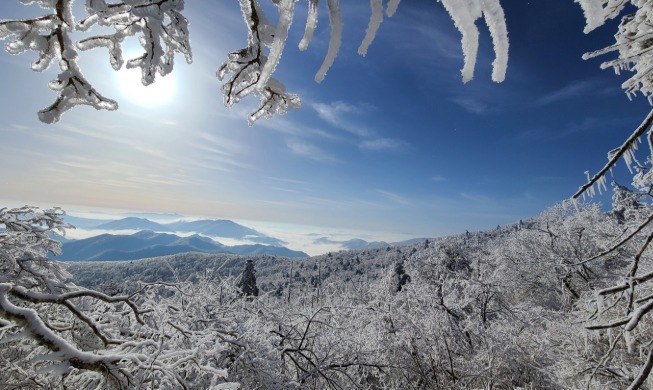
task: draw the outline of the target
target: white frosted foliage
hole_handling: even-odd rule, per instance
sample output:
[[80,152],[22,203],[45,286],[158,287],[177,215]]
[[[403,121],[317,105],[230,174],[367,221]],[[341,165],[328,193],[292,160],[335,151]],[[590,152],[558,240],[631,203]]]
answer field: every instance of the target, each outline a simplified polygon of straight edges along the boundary
[[[90,105],[97,109],[116,109],[118,103],[101,95],[83,76],[76,63],[79,51],[106,49],[111,67],[117,71],[123,67],[140,69],[142,85],[155,83],[157,75],[164,76],[174,71],[175,56],[182,53],[187,63],[193,62],[187,21],[183,13],[185,0],[88,0],[84,2],[86,13],[77,24],[73,17],[72,6],[75,0],[19,0],[26,5],[35,4],[51,13],[40,17],[27,20],[0,20],[0,40],[9,39],[5,50],[14,55],[30,50],[38,54],[32,65],[33,70],[42,71],[57,61],[62,73],[49,87],[59,93],[57,101],[39,113],[40,119],[48,123],[56,122],[63,112],[79,104]],[[287,93],[281,82],[273,78],[281,59],[299,0],[271,0],[269,4],[279,12],[279,18],[270,22],[263,11],[268,9],[261,0],[238,0],[248,31],[247,48],[229,53],[216,75],[225,82],[222,87],[225,105],[231,106],[251,94],[261,99],[261,106],[249,117],[250,121],[299,107],[300,101],[297,95]],[[498,0],[441,0],[462,35],[462,46],[465,62],[462,72],[464,83],[472,79],[477,56],[479,32],[474,23],[483,16],[488,24],[496,55],[493,65],[492,79],[498,82],[504,80],[507,66],[508,39],[503,11]],[[298,45],[300,50],[306,50],[313,39],[318,25],[320,5],[324,5],[328,13],[330,35],[325,56],[313,79],[320,84],[334,63],[342,45],[344,25],[340,0],[307,0],[308,8],[303,36]],[[397,11],[401,0],[369,0],[371,13],[365,34],[358,48],[358,54],[365,56],[370,48],[383,21],[384,13],[391,18]],[[124,58],[123,46],[131,38],[137,39],[142,49],[134,58]],[[89,34],[73,44],[68,35],[75,31]],[[94,26],[102,27],[99,34],[94,34]],[[596,0],[610,3],[614,0]]]
[[327,4],[329,11],[329,17],[331,28],[331,34],[327,54],[320,68],[316,74],[314,80],[319,83],[323,80],[334,61],[340,49],[342,39],[343,25],[342,16],[339,3],[339,0],[327,0]]
[[389,0],[387,5],[386,14],[388,17],[392,17],[396,12],[400,3],[400,0]]
[[462,36],[462,47],[464,58],[464,65],[461,71],[463,82],[467,82],[473,79],[479,45],[479,32],[475,23],[477,19],[484,17],[491,34],[496,58],[493,64],[492,79],[497,82],[503,81],[507,70],[508,56],[508,34],[503,10],[498,0],[441,0]]
[[603,8],[601,2],[594,0],[575,0],[581,7],[583,11],[586,21],[586,26],[583,32],[587,33],[604,24],[605,21],[604,16]]
[[358,49],[358,54],[365,56],[370,45],[373,41],[380,26],[383,20],[383,4],[382,0],[370,0],[371,6],[371,14],[369,23],[366,32],[366,34],[361,44]]
[[506,25],[504,12],[498,0],[483,0],[483,14],[491,35],[493,42],[495,54],[495,58],[493,65],[492,80],[496,82],[500,82],[504,81],[507,70],[508,62],[508,54],[509,50],[508,33]]
[[279,13],[279,21],[276,28],[273,41],[270,48],[268,59],[261,71],[259,78],[255,87],[260,89],[266,85],[279,62],[288,34],[289,29],[293,19],[294,4],[295,0],[280,0],[277,6]]
[[305,33],[298,46],[300,50],[306,50],[309,44],[312,40],[318,21],[318,0],[309,0],[309,5],[306,25],[305,28]]

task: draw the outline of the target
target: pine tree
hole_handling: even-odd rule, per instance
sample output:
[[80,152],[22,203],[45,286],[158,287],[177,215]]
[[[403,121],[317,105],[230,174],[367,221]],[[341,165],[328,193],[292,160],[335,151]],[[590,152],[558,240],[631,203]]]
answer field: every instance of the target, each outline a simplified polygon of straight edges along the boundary
[[247,260],[243,273],[238,285],[242,292],[246,296],[258,296],[259,292],[257,285],[254,266],[252,260]]
[[396,285],[396,292],[400,292],[402,289],[402,287],[411,281],[411,277],[406,273],[403,264],[403,262],[399,262],[395,264],[395,269],[394,269]]

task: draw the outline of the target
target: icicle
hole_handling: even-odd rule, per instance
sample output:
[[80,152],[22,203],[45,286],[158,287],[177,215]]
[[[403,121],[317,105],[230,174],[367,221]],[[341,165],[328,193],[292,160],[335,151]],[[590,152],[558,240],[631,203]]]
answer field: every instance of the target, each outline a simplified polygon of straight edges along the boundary
[[401,0],[389,0],[386,10],[386,14],[388,17],[392,17],[396,12],[398,8],[400,1]]
[[286,41],[288,36],[288,31],[293,19],[294,4],[296,0],[280,0],[277,6],[279,10],[279,19],[272,44],[270,48],[268,59],[260,73],[259,79],[255,85],[258,90],[262,90],[266,86],[280,59]]
[[489,29],[492,39],[496,58],[493,63],[492,81],[499,82],[504,81],[508,63],[508,52],[509,48],[508,35],[504,12],[498,0],[483,0],[482,5],[484,18]]
[[605,191],[607,192],[606,178],[605,175],[603,177],[602,175],[598,181],[599,192]]
[[383,5],[382,0],[370,0],[371,10],[371,14],[368,26],[366,32],[366,34],[358,50],[359,55],[365,56],[370,45],[373,41],[380,26],[383,20]]
[[322,64],[315,77],[315,81],[319,83],[323,80],[327,72],[333,63],[339,51],[341,45],[342,31],[343,29],[342,16],[339,5],[339,0],[327,0],[327,4],[329,11],[329,16],[331,28],[331,35],[327,54]]
[[307,20],[305,28],[305,33],[299,44],[299,50],[306,50],[309,44],[312,40],[314,32],[317,26],[318,18],[318,0],[309,0],[309,4]]
[[450,15],[455,25],[462,35],[462,46],[464,58],[464,65],[461,72],[463,81],[465,83],[473,79],[473,75],[477,57],[478,47],[479,32],[474,22],[478,18],[482,15],[481,9],[476,1],[472,0],[441,0],[445,8]]
[[605,23],[603,8],[601,2],[594,0],[575,0],[582,8],[586,21],[586,26],[584,30],[586,34]]

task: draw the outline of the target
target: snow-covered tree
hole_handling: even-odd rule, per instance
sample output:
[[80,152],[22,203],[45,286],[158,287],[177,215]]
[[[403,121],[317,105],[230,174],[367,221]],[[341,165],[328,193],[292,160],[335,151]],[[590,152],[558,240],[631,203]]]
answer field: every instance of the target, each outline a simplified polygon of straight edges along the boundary
[[160,289],[178,290],[178,287],[158,284],[142,285],[133,293],[111,296],[99,291],[80,288],[65,281],[69,276],[62,264],[46,258],[48,252],[59,253],[59,243],[48,236],[54,232],[64,232],[63,213],[60,209],[42,210],[30,207],[14,209],[0,209],[0,346],[0,370],[3,388],[43,389],[48,388],[109,389],[157,388],[168,389],[207,387],[226,384],[227,371],[218,367],[212,357],[224,348],[215,334],[220,330],[210,327],[192,332],[192,318],[178,296]]

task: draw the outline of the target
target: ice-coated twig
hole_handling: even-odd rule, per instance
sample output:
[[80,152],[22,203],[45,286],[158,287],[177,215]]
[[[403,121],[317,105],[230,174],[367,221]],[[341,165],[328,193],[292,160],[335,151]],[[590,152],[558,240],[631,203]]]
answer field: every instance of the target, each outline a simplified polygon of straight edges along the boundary
[[484,16],[492,37],[496,57],[493,63],[493,72],[492,77],[494,81],[499,82],[504,81],[508,60],[508,38],[504,12],[498,0],[441,0],[462,36],[462,46],[464,57],[464,65],[462,71],[462,78],[465,83],[473,79],[479,44],[479,31],[475,24],[475,20]]
[[366,32],[366,34],[358,49],[358,54],[365,56],[369,47],[373,41],[380,26],[383,20],[383,4],[382,0],[370,0],[371,10],[371,14],[369,23]]
[[318,21],[318,10],[319,0],[309,0],[308,12],[307,19],[305,27],[305,32],[298,46],[301,51],[306,50],[308,46],[312,40]]
[[[287,110],[297,108],[302,104],[297,95],[287,93],[283,84],[271,76],[280,58],[293,15],[294,0],[282,0],[277,4],[280,14],[279,24],[275,27],[268,23],[264,13],[255,0],[240,0],[241,9],[248,28],[248,47],[229,53],[228,59],[220,68],[217,73],[218,80],[223,80],[229,73],[233,74],[223,86],[224,104],[228,107],[250,94],[258,96],[261,102],[261,106],[249,116],[248,122],[251,126],[261,116],[270,117],[274,114],[284,114]],[[264,47],[270,47],[270,58],[266,57],[264,53]]]
[[[36,71],[42,71],[48,68],[52,62],[56,60],[60,69],[57,79],[49,82],[49,88],[57,93],[57,97],[51,105],[39,111],[38,116],[43,123],[54,123],[58,121],[63,113],[78,105],[89,105],[97,109],[115,110],[119,107],[116,102],[103,96],[86,80],[77,64],[78,54],[70,38],[70,33],[74,28],[74,21],[71,10],[72,0],[58,0],[47,2],[38,2],[42,7],[52,9],[52,14],[32,19],[18,20],[6,20],[0,21],[0,39],[5,39],[13,35],[14,39],[6,45],[6,50],[11,54],[18,54],[30,49],[38,53],[38,58],[32,63],[32,69]],[[27,0],[22,2],[28,4],[35,2]]]
[[632,149],[636,147],[639,139],[650,127],[653,122],[653,111],[652,109],[641,124],[619,148],[609,154],[609,159],[605,166],[596,174],[589,179],[587,183],[580,187],[578,191],[572,196],[573,199],[577,199],[587,191],[593,187],[595,183],[596,183],[604,177],[622,156],[626,156],[632,153]]
[[327,53],[321,66],[315,76],[315,81],[319,83],[323,81],[326,74],[334,62],[337,55],[340,49],[342,38],[343,27],[342,14],[340,9],[339,0],[327,0],[327,5],[329,12],[329,16],[331,32]]
[[143,55],[127,60],[126,68],[141,68],[142,84],[147,86],[154,82],[157,73],[163,77],[173,70],[175,53],[183,54],[187,63],[192,63],[192,54],[187,20],[182,13],[184,9],[184,0],[149,0],[129,1],[107,4],[105,0],[87,0],[86,9],[89,16],[78,24],[78,30],[86,31],[96,24],[114,29],[116,33],[105,35],[89,37],[78,42],[79,50],[88,50],[99,47],[106,47],[109,51],[111,65],[116,70],[120,69],[124,63],[122,47],[126,38],[140,33],[140,43],[144,51]]

